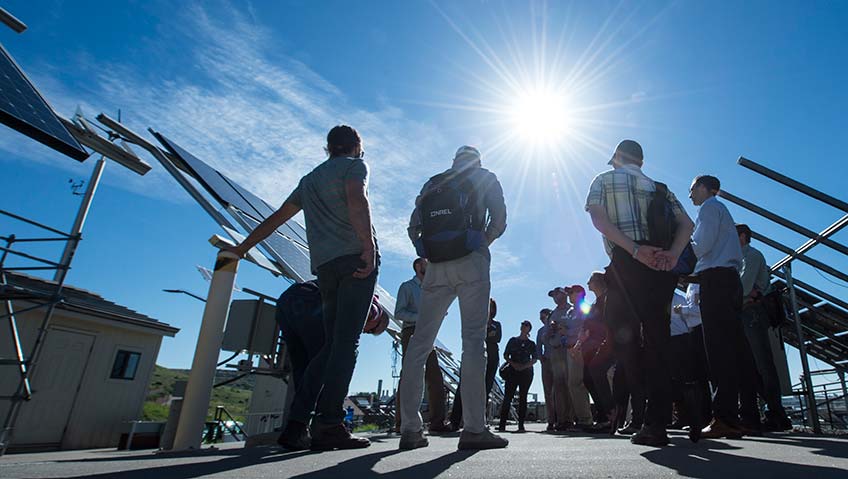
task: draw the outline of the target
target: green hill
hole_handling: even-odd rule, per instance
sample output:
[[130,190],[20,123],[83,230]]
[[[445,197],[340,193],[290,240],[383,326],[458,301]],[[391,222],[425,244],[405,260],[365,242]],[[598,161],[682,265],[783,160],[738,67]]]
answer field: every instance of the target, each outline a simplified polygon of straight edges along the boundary
[[[168,414],[168,407],[164,404],[173,392],[175,382],[188,379],[188,370],[170,369],[156,365],[148,389],[148,393],[143,411],[143,420],[158,421],[166,421]],[[251,375],[226,385],[214,388],[207,417],[210,421],[214,416],[216,406],[224,406],[228,412],[240,421],[244,421],[244,416],[247,412],[251,393],[255,380]],[[229,370],[217,370],[215,378],[215,384],[234,378],[242,373]]]

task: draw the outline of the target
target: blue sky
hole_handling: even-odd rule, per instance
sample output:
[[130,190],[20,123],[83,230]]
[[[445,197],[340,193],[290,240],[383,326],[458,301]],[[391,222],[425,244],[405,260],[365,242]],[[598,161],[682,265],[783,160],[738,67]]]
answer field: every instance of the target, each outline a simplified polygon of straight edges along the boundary
[[[584,282],[591,271],[604,267],[606,259],[600,239],[582,208],[587,188],[621,138],[635,138],[645,147],[646,173],[667,183],[695,216],[686,194],[693,175],[715,173],[728,191],[819,231],[837,219],[840,213],[735,165],[740,154],[838,197],[844,197],[844,125],[848,7],[837,2],[645,2],[537,3],[482,1],[448,2],[179,2],[9,2],[5,7],[30,26],[23,35],[0,29],[0,39],[59,113],[69,117],[79,105],[89,117],[121,109],[124,122],[139,133],[152,126],[275,205],[281,203],[300,176],[322,160],[322,142],[328,128],[341,121],[361,130],[372,172],[371,193],[384,262],[379,282],[392,292],[411,275],[412,248],[405,237],[405,225],[417,190],[428,177],[448,167],[454,150],[466,142],[481,147],[485,164],[502,180],[509,209],[508,231],[494,247],[493,289],[507,336],[517,332],[520,320],[536,318],[551,286]],[[183,329],[176,338],[164,340],[158,363],[171,367],[189,367],[203,305],[189,297],[164,294],[162,288],[181,288],[205,295],[206,285],[194,266],[211,266],[215,253],[205,241],[220,230],[160,166],[148,158],[155,169],[141,178],[109,163],[68,281]],[[79,164],[3,127],[0,131],[3,208],[67,230],[80,199],[70,193],[68,179],[87,179],[95,161]],[[516,133],[513,104],[539,89],[556,92],[565,119],[554,143],[538,143]],[[390,380],[390,345],[387,338],[364,338],[351,390],[374,390],[378,379]],[[731,205],[735,218],[793,248],[805,239]],[[286,283],[246,263],[239,273],[238,283],[276,296]],[[795,276],[844,298],[847,286],[800,263]],[[454,308],[439,337],[452,350],[459,351],[459,320]],[[822,247],[809,255],[845,271],[848,260]],[[763,246],[770,263],[783,256]],[[790,356],[795,379],[800,370],[794,353]],[[848,243],[844,230],[834,238]]]

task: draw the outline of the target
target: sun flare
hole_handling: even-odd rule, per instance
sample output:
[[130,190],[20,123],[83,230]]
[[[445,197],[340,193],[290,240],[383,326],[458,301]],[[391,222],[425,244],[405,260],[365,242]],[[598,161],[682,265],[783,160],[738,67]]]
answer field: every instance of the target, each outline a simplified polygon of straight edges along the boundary
[[546,147],[553,147],[563,142],[568,134],[570,126],[567,99],[564,95],[554,91],[542,89],[534,89],[518,93],[508,111],[509,120],[517,136],[523,141],[533,146]]

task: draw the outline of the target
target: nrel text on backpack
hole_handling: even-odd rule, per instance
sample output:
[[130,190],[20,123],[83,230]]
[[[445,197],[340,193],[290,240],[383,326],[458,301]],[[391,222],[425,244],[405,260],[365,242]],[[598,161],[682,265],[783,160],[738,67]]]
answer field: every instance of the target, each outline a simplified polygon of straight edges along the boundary
[[472,185],[465,174],[441,174],[431,178],[429,183],[433,185],[423,196],[418,206],[422,224],[421,236],[415,243],[417,254],[435,263],[461,258],[476,250],[485,243],[482,221],[475,221],[478,200]]

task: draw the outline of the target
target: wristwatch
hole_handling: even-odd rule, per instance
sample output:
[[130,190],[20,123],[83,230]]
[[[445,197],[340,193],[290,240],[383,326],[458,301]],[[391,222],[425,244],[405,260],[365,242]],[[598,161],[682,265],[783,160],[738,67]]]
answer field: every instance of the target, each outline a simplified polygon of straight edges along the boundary
[[632,253],[632,256],[634,259],[638,257],[637,256],[639,249],[640,246],[637,242],[634,246]]

